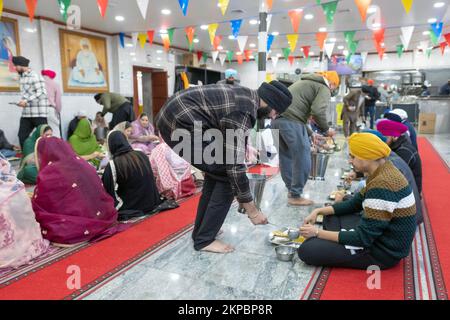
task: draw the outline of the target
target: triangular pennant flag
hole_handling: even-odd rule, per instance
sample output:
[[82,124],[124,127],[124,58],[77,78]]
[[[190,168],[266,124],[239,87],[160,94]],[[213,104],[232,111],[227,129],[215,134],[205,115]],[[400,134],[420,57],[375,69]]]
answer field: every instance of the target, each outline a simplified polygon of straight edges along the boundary
[[239,65],[243,64],[243,54],[241,53],[237,55],[237,60]]
[[364,64],[365,64],[368,54],[368,52],[361,52],[361,56],[363,63]]
[[166,52],[168,52],[170,48],[170,45],[171,41],[170,43],[169,35],[167,34],[162,34],[160,35],[163,42],[163,45]]
[[356,33],[356,31],[345,31],[344,34],[344,38],[347,44],[348,45],[349,45],[354,41],[354,37]]
[[169,37],[170,44],[174,43],[173,42],[173,38],[175,30],[175,28],[169,28],[168,30],[167,28],[167,33]]
[[428,58],[430,58],[433,48],[427,48],[426,50],[426,54]]
[[297,34],[290,34],[286,36],[289,44],[290,46],[291,53],[293,53],[295,51],[298,40],[299,35]]
[[132,32],[132,43],[135,48],[137,45],[139,33],[138,32],[134,32],[133,34]]
[[403,44],[399,44],[398,46],[397,44],[397,54],[399,58],[401,58],[403,54],[404,50],[404,48]]
[[316,0],[317,5],[320,5],[321,4],[321,0]]
[[144,19],[146,19],[148,9],[149,1],[150,0],[137,0],[137,2],[140,12]]
[[279,60],[278,56],[274,56],[270,59],[272,60],[272,64],[273,68],[276,68]]
[[242,53],[245,49],[246,44],[248,40],[248,36],[238,36],[237,39],[238,44],[239,48],[239,49]]
[[215,38],[213,42],[213,48],[216,50],[218,50],[218,48],[220,45],[223,37],[221,36],[215,36]]
[[217,59],[219,55],[219,51],[213,51],[211,52],[213,63],[215,64]]
[[311,46],[303,46],[302,49],[303,53],[305,58],[309,58],[309,57]]
[[385,51],[385,48],[378,47],[377,49],[379,56],[380,60],[383,60]]
[[185,28],[186,35],[188,39],[190,46],[193,42],[195,33],[195,28],[192,26],[190,26]]
[[198,62],[200,62],[203,55],[203,51],[198,51],[197,54]]
[[290,56],[289,55],[288,60],[291,66],[293,65],[295,58],[294,56]]
[[441,50],[441,54],[444,55],[444,54],[447,44],[446,42],[442,42],[441,44],[440,42],[440,46],[439,44]]
[[385,36],[385,30],[384,28],[380,28],[373,31],[374,39],[377,42],[375,43],[382,44],[380,43],[384,42]]
[[186,37],[185,35],[188,46],[189,52],[193,52],[194,48],[194,43],[189,41],[188,36],[187,38],[187,34]]
[[230,0],[218,0],[218,3],[222,13],[222,15],[225,15],[226,12],[228,7],[229,3]]
[[226,58],[226,54],[224,53],[220,53],[219,56],[219,60],[221,64],[221,66],[225,66],[224,65]]
[[141,48],[144,48],[147,41],[147,37],[146,33],[139,33],[138,37]]
[[120,34],[119,32],[119,38],[121,47],[124,48],[125,48],[125,34],[121,32]]
[[33,21],[35,14],[35,12],[37,4],[37,0],[25,0],[28,12],[29,17],[31,22]]
[[235,38],[236,38],[240,35],[239,34],[242,22],[242,19],[238,19],[240,20],[233,20],[230,22],[231,24],[232,33]]
[[226,57],[227,55],[227,61],[228,59],[229,63],[231,63],[234,55],[234,52],[232,51],[227,51]]
[[268,14],[267,17],[266,21],[267,23],[267,32],[269,32],[271,24],[273,14],[272,16],[272,14]]
[[346,63],[349,64],[350,64],[351,58],[353,55],[354,54],[350,53],[346,56]]
[[189,3],[189,0],[179,0],[179,4],[182,10],[184,16],[188,15],[187,14],[187,11]]
[[306,68],[310,63],[311,61],[311,57],[308,58],[304,60]]
[[266,4],[269,12],[270,10],[271,12],[273,4],[273,0],[266,0]]
[[433,46],[437,46],[439,43],[439,39],[436,35],[431,29],[430,32],[430,39],[433,45]]
[[442,22],[438,23],[436,22],[431,24],[431,28],[433,32],[437,39],[439,39],[441,37],[443,28],[443,24]]
[[326,32],[319,32],[317,33],[316,34],[316,39],[321,51],[323,51],[324,43],[328,35],[328,33]]
[[273,35],[268,35],[267,44],[267,52],[271,51],[270,50],[272,45],[275,38],[275,36]]
[[413,1],[414,0],[401,0],[404,7],[406,13],[409,13],[411,9]]
[[354,55],[356,52],[357,48],[359,44],[359,41],[353,41],[349,46],[349,53],[350,51],[351,55]]
[[401,40],[405,50],[408,50],[409,44],[411,40],[415,27],[413,26],[409,26],[407,27],[402,27],[401,29],[402,33]]
[[450,33],[446,34],[445,33],[444,37],[449,47],[450,47]]
[[367,15],[367,11],[372,1],[373,0],[355,0],[355,2],[357,6],[361,16],[362,22],[365,22],[366,20]]
[[291,53],[290,48],[284,48],[282,49],[285,60],[286,58],[287,60],[290,54]]
[[303,10],[299,10],[295,9],[296,10],[292,10],[288,11],[288,14],[290,18],[294,32],[294,33],[298,33],[299,26],[302,18],[303,16]]
[[332,24],[334,21],[334,17],[336,12],[337,6],[339,1],[333,1],[331,2],[330,2],[322,4],[322,7],[324,11],[327,21],[328,24]]
[[252,53],[252,50],[245,50],[244,53],[244,57],[245,55],[246,62],[249,62],[250,61],[250,57]]
[[103,18],[105,17],[108,5],[108,0],[97,0],[98,8],[99,6],[100,13]]
[[203,63],[206,63],[208,58],[208,56],[206,52],[203,52],[202,57]]
[[60,8],[60,12],[62,16],[64,21],[66,22],[68,17],[67,15],[68,11],[68,7],[69,8],[71,4],[71,0],[58,0],[58,3]]
[[217,28],[218,30],[219,24],[217,23],[213,24],[208,25],[208,30],[210,38],[211,45],[213,45],[215,36],[216,34]]
[[3,11],[3,0],[0,0],[0,18],[1,18]]
[[326,43],[324,44],[325,50],[326,55],[330,58],[331,58],[335,45],[335,43],[333,42],[329,42],[331,43]]
[[148,30],[147,33],[148,43],[149,41],[150,46],[153,44],[154,36],[155,31],[153,30]]

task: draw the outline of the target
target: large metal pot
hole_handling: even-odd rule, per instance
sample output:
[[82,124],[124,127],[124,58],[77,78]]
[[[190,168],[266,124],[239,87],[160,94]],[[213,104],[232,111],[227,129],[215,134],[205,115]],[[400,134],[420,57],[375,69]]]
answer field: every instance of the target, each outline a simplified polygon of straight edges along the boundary
[[[249,182],[250,191],[253,197],[256,207],[260,210],[261,203],[264,192],[265,185],[267,180],[267,176],[266,175],[254,174],[247,174],[247,175]],[[245,213],[245,209],[241,206],[240,206],[238,211],[241,213]]]
[[311,164],[310,179],[313,180],[319,180],[321,181],[325,180],[325,176],[330,154],[313,152],[312,154],[311,152]]

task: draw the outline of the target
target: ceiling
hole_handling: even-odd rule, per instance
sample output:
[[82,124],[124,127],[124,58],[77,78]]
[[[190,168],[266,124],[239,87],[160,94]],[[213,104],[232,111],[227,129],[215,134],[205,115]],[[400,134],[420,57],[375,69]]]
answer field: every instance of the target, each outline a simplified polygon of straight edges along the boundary
[[[258,25],[250,25],[249,20],[258,18],[258,0],[231,0],[226,15],[222,16],[220,9],[217,5],[217,0],[190,0],[187,16],[183,16],[178,0],[151,0],[146,19],[143,18],[134,0],[110,0],[105,19],[100,16],[96,1],[92,0],[72,0],[72,4],[80,5],[82,13],[82,26],[88,28],[110,33],[145,31],[151,29],[158,31],[165,28],[176,27],[173,46],[188,49],[184,30],[186,26],[197,26],[196,33],[200,43],[195,44],[195,50],[212,51],[208,31],[200,30],[200,25],[219,22],[220,26],[216,35],[223,35],[222,47],[226,50],[239,51],[237,41],[227,39],[231,32],[229,21],[235,19],[243,19],[240,35],[250,35],[247,47],[252,43],[257,44]],[[272,48],[272,53],[281,53],[281,49],[288,46],[285,35],[293,32],[292,26],[287,14],[288,10],[299,8],[303,8],[305,14],[310,13],[315,17],[311,20],[303,19],[300,24],[300,36],[295,54],[300,55],[300,46],[312,45],[311,49],[316,55],[319,50],[316,43],[315,34],[320,27],[326,27],[330,38],[337,38],[335,52],[343,52],[336,47],[345,44],[343,37],[343,31],[358,30],[354,40],[360,40],[358,51],[375,51],[371,31],[362,22],[354,0],[340,0],[333,24],[327,25],[325,16],[321,7],[316,5],[316,0],[274,0],[272,11],[273,17],[269,32],[277,31],[281,34],[275,38]],[[449,0],[415,0],[411,12],[406,14],[400,0],[373,0],[372,4],[381,8],[382,26],[386,28],[385,37],[386,51],[396,51],[396,45],[400,43],[399,37],[401,33],[399,26],[417,25],[410,47],[415,49],[420,42],[431,38],[421,33],[430,29],[428,19],[435,18],[439,21],[444,22],[444,33],[450,32],[450,9]],[[39,0],[36,15],[63,21],[55,0]],[[4,0],[4,8],[26,13],[25,1],[9,0]],[[161,15],[161,9],[171,9],[171,15]],[[444,2],[444,6],[440,8],[434,8],[434,2]],[[119,22],[114,19],[118,15],[124,16],[125,21]],[[160,38],[156,37],[155,42],[161,42]],[[330,1],[322,0],[322,3]]]

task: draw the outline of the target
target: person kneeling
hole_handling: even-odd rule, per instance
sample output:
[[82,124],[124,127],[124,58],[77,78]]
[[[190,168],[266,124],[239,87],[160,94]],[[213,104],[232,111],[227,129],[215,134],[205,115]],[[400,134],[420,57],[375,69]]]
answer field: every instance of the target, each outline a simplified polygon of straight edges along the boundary
[[[409,254],[411,245],[416,231],[416,208],[414,195],[406,179],[394,165],[387,159],[392,151],[381,139],[370,133],[356,133],[351,136],[349,140],[350,161],[358,172],[362,172],[368,175],[367,186],[351,200],[315,210],[306,218],[304,226],[300,229],[301,235],[307,239],[299,249],[298,253],[301,260],[308,264],[318,266],[366,269],[370,266],[379,266],[381,270],[393,267]],[[319,230],[313,225],[318,215],[324,215],[324,230]],[[363,210],[362,217],[358,214]]]

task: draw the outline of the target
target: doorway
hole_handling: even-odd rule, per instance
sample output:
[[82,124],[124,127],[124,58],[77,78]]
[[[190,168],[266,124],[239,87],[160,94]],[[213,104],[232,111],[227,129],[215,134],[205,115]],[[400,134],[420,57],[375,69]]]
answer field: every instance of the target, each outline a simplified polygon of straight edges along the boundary
[[150,122],[154,124],[154,121],[157,115],[168,98],[168,79],[167,72],[160,69],[142,67],[138,66],[133,66],[134,96],[134,111],[137,116],[144,112],[148,114]]

